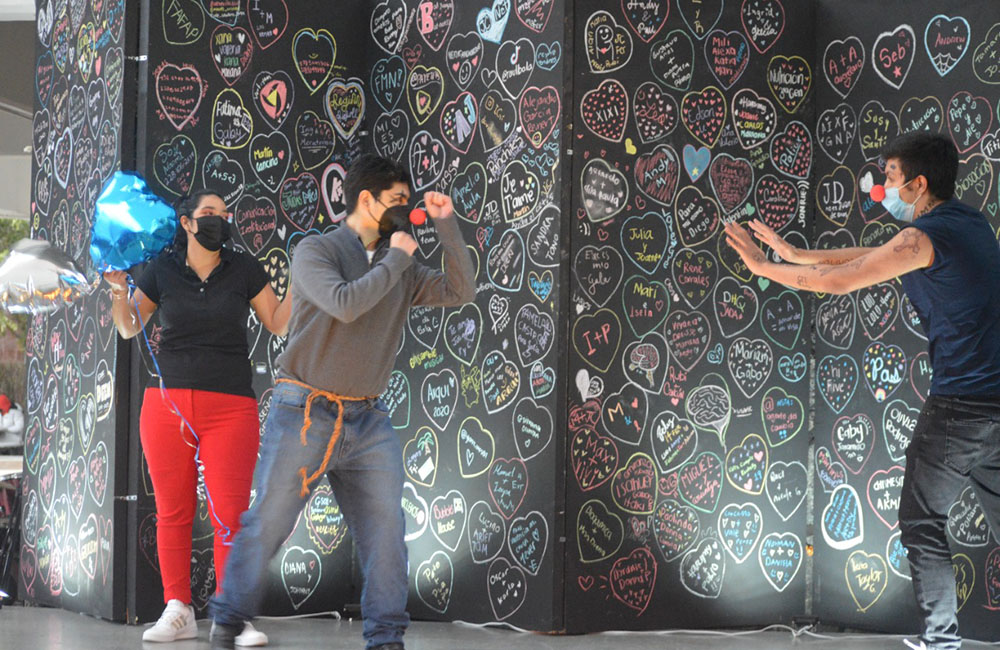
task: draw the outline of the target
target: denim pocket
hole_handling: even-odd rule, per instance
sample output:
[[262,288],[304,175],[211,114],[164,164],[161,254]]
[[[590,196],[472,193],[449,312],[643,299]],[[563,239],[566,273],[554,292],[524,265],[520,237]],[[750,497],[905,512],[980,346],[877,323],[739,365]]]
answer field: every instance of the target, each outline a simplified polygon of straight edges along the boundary
[[272,394],[271,403],[271,408],[280,407],[284,407],[290,409],[300,410],[304,409],[309,393],[306,389],[292,388],[285,388],[279,383]]
[[946,446],[944,462],[950,467],[963,474],[967,474],[984,454],[983,443],[988,437],[990,430],[994,425],[993,421],[987,418],[963,419],[948,418],[946,425]]

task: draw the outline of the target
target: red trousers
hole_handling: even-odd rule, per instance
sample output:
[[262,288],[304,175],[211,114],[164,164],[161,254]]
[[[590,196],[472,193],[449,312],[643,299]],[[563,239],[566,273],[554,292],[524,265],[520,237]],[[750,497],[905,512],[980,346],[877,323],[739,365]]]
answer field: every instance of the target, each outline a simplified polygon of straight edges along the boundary
[[[239,517],[247,509],[259,444],[259,425],[257,403],[254,398],[193,389],[168,389],[169,394],[179,410],[195,430],[200,440],[199,458],[203,464],[205,485],[211,498],[209,517],[215,529],[214,558],[217,585],[222,586],[224,568],[229,548],[223,542],[228,527],[230,543],[239,529]],[[157,513],[157,550],[164,591],[164,602],[174,599],[191,603],[191,577],[192,526],[197,509],[197,492],[198,471],[195,461],[194,437],[161,396],[159,387],[146,389],[140,415],[140,438],[153,486]]]

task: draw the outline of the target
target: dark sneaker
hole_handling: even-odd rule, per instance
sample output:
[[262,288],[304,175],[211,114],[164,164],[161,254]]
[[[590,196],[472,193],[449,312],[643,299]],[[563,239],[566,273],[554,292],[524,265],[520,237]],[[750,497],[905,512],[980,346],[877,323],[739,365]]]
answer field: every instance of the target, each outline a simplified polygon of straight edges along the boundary
[[404,646],[402,642],[393,642],[391,643],[381,644],[373,647],[369,650],[404,650]]
[[211,648],[214,650],[233,650],[235,646],[236,637],[243,631],[243,625],[229,625],[217,623],[213,623],[210,634]]

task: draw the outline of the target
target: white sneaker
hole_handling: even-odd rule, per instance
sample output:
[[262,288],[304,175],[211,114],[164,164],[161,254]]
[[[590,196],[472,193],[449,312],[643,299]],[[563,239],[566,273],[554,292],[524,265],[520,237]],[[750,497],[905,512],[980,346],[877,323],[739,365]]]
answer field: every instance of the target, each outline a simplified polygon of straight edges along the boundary
[[144,642],[170,642],[178,640],[197,638],[197,629],[194,609],[176,599],[171,599],[156,624],[144,632],[142,638]]
[[251,647],[266,646],[268,643],[268,637],[262,632],[255,629],[249,621],[246,622],[242,632],[235,637],[235,645],[243,647]]
[[904,644],[909,648],[916,650],[928,650],[926,644],[921,640],[912,641],[908,639],[903,639]]
[[[266,646],[268,643],[268,637],[262,632],[255,629],[249,621],[244,624],[243,631],[235,637],[235,645],[243,647],[253,647]],[[216,625],[213,621],[212,629],[214,633]]]

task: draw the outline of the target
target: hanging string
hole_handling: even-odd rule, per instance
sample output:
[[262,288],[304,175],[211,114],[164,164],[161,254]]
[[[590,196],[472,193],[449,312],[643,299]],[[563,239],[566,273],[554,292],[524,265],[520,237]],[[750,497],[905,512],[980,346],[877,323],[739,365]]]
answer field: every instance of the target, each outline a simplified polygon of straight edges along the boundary
[[[171,397],[165,386],[161,371],[144,326],[138,304],[134,297],[134,293],[137,288],[131,275],[127,273],[128,299],[134,311],[142,333],[145,344],[153,364],[159,384],[161,398],[181,421],[180,428],[180,434],[184,443],[196,450],[194,460],[203,479],[206,498],[210,515],[217,526],[217,534],[224,546],[231,546],[233,542],[231,529],[223,523],[216,513],[211,495],[204,477],[204,465],[200,457],[200,439],[194,428],[184,416],[177,405]],[[191,444],[184,436],[185,427],[190,432],[196,444]]]

